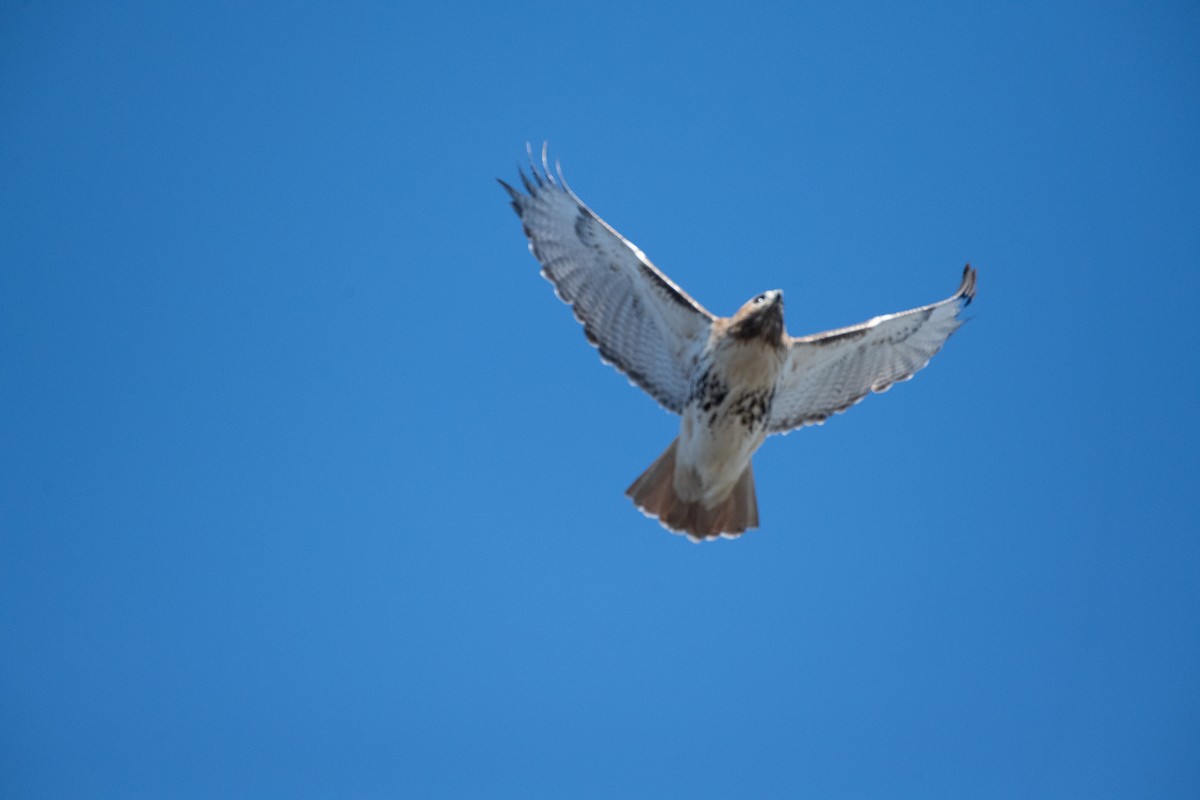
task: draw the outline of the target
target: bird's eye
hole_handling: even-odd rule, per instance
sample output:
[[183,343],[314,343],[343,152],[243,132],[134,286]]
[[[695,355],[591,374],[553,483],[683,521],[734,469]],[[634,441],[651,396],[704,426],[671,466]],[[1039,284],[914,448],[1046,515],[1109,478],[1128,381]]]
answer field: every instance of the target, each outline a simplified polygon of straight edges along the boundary
[[765,299],[765,293],[757,296],[752,301],[756,304],[762,303]]

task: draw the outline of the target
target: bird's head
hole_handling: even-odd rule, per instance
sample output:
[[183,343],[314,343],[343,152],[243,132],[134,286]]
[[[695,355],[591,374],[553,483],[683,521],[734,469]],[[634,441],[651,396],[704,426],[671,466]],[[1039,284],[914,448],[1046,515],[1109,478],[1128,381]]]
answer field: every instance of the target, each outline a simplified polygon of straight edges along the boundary
[[782,345],[784,330],[783,310],[784,306],[782,290],[771,290],[758,295],[743,305],[730,320],[729,334],[737,340],[763,339],[773,345]]

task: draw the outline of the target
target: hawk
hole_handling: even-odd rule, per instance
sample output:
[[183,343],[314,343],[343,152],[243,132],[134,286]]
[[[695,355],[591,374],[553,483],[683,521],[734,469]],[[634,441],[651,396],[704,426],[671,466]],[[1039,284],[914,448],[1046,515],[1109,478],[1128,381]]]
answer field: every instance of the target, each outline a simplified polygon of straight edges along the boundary
[[767,436],[820,422],[853,406],[871,392],[881,392],[921,370],[963,321],[958,314],[975,296],[976,272],[968,263],[956,292],[942,301],[903,312],[879,316],[853,326],[800,337],[788,336],[784,327],[782,290],[767,291],[749,300],[731,317],[715,317],[659,270],[638,249],[591,211],[567,185],[558,164],[552,173],[543,146],[540,168],[529,149],[530,176],[519,170],[524,193],[501,180],[520,219],[531,250],[560,299],[571,306],[587,337],[603,358],[681,419],[679,435],[626,492],[637,507],[669,530],[687,535],[694,541],[739,535],[759,524],[751,458]]

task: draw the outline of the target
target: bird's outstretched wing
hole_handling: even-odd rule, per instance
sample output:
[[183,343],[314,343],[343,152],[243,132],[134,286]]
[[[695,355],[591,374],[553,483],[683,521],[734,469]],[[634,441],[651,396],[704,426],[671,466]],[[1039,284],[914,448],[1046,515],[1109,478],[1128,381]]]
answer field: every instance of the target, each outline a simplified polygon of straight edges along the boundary
[[520,172],[526,194],[501,181],[522,221],[533,254],[543,266],[541,274],[554,284],[559,298],[571,305],[590,342],[597,346],[603,359],[620,370],[666,408],[679,414],[687,398],[691,371],[708,336],[714,317],[655,267],[640,250],[605,223],[568,188],[559,167],[556,180],[548,165],[544,146],[540,169],[530,154],[531,178]]
[[797,338],[789,337],[787,358],[777,384],[768,426],[769,432],[779,433],[810,424],[819,424],[831,415],[846,410],[870,393],[886,391],[892,384],[909,379],[926,365],[963,321],[957,314],[975,297],[976,271],[967,264],[957,293],[940,302],[899,313],[877,317],[858,325]]

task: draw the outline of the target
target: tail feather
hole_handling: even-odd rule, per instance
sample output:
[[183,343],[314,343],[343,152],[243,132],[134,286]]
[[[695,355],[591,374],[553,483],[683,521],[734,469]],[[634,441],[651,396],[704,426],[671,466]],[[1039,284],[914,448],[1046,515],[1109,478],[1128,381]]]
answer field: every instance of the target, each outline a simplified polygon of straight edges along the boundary
[[723,536],[736,536],[758,525],[757,503],[752,468],[749,463],[728,497],[709,508],[702,501],[688,502],[681,499],[675,489],[674,481],[677,438],[629,488],[626,493],[638,508],[648,515],[656,517],[669,530],[686,534],[695,541]]

